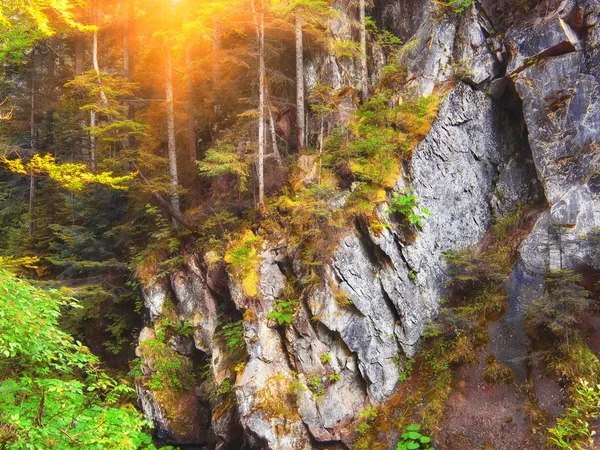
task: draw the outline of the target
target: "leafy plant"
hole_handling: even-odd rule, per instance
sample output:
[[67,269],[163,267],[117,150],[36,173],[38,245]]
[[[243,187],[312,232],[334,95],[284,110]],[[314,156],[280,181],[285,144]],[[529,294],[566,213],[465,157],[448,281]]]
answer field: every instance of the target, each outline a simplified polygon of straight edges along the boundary
[[402,218],[405,224],[413,224],[419,227],[423,227],[423,220],[432,215],[432,214],[428,209],[424,208],[419,209],[418,204],[419,198],[415,195],[411,193],[411,191],[404,190],[399,192],[398,192],[396,196],[392,198],[388,212],[391,214],[399,214]]
[[60,291],[46,291],[16,278],[0,268],[0,369],[0,447],[8,449],[49,448],[99,450],[108,448],[133,449],[145,448],[154,449],[151,437],[144,432],[147,423],[127,400],[135,395],[135,391],[130,387],[117,381],[100,369],[97,358],[88,349],[58,328],[61,308],[78,307]]
[[321,355],[320,359],[323,364],[325,364],[330,362],[333,360],[331,356],[329,354],[325,353]]
[[329,377],[329,381],[333,383],[334,382],[340,381],[342,378],[343,377],[339,374],[331,374]]
[[217,394],[228,394],[232,392],[233,390],[233,385],[229,379],[225,379],[219,386],[216,391]]
[[399,450],[412,450],[416,449],[435,450],[430,446],[431,438],[428,437],[421,434],[419,431],[421,427],[417,424],[412,424],[407,427],[405,432],[401,436],[402,440],[398,443],[396,449]]
[[590,448],[594,448],[594,434],[592,423],[600,417],[600,385],[593,385],[586,380],[580,379],[575,395],[574,405],[566,410],[565,415],[559,418],[555,427],[548,429],[552,436],[550,440],[560,449],[569,450],[582,450]]
[[279,325],[290,324],[294,313],[295,313],[296,308],[299,304],[299,302],[294,300],[289,301],[283,300],[277,300],[274,306],[274,310],[270,312],[267,316],[268,319],[272,319],[276,320]]
[[241,320],[236,322],[222,325],[218,333],[220,335],[225,339],[226,346],[230,349],[236,350],[240,350],[245,348],[245,342],[243,334],[243,321]]
[[415,360],[411,358],[406,360],[404,367],[399,375],[398,379],[401,383],[405,381],[409,378],[412,373]]

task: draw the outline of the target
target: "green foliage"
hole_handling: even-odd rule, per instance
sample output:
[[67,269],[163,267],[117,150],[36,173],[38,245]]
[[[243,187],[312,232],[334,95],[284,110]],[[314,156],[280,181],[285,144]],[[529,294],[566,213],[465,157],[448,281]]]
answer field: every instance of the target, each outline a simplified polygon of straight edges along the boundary
[[226,395],[232,393],[233,391],[233,387],[234,387],[230,379],[225,379],[219,386],[216,391],[217,395],[221,395],[222,394]]
[[551,436],[550,441],[560,449],[569,450],[582,450],[594,448],[595,434],[593,423],[600,418],[600,384],[593,384],[583,379],[579,379],[575,392],[573,402],[573,406],[569,407],[564,415],[558,419],[555,427],[549,429]]
[[431,438],[423,435],[418,431],[422,428],[417,424],[412,424],[407,427],[405,432],[401,436],[402,440],[398,443],[396,449],[399,450],[412,450],[416,449],[435,450],[430,446]]
[[179,251],[181,243],[180,236],[173,229],[159,209],[149,204],[146,204],[146,215],[149,222],[155,224],[150,230],[148,244],[134,257],[133,262],[138,279],[144,284],[151,285],[162,280],[180,266],[183,261]]
[[[272,319],[276,320],[279,325],[291,324],[292,318],[296,310],[300,303],[296,300],[277,300],[274,306],[274,310],[270,312],[267,316],[268,319]],[[324,356],[323,354],[321,358]]]
[[329,375],[329,381],[332,383],[339,381],[342,379],[342,375],[334,373]]
[[4,164],[7,169],[15,173],[26,175],[36,174],[34,175],[46,174],[51,178],[67,189],[78,191],[93,183],[109,186],[114,189],[123,190],[127,189],[126,183],[132,180],[135,175],[132,174],[116,177],[110,172],[94,173],[89,171],[86,165],[82,164],[69,163],[57,164],[53,156],[48,154],[43,156],[35,154],[28,163],[24,164],[20,158],[16,159],[10,159],[4,156],[0,157],[0,161]]
[[325,353],[321,355],[320,359],[323,364],[325,364],[330,362],[334,359],[328,354]]
[[319,402],[324,398],[325,394],[325,386],[323,380],[320,376],[314,376],[308,379],[308,387],[311,392],[314,399]]
[[428,209],[424,208],[418,208],[418,197],[406,191],[399,191],[396,196],[392,198],[388,212],[391,214],[399,214],[406,225],[411,224],[416,225],[422,229],[423,224],[423,220],[432,215]]
[[444,6],[452,9],[454,12],[461,13],[465,11],[473,5],[474,0],[449,0],[439,2]]
[[368,406],[360,413],[359,418],[359,423],[356,428],[357,433],[361,436],[366,434],[371,428],[373,423],[378,417],[377,408],[374,406]]
[[77,306],[58,291],[45,291],[17,279],[0,268],[0,393],[0,443],[7,449],[49,448],[74,449],[93,449],[120,448],[125,449],[154,448],[150,437],[144,433],[145,421],[126,400],[134,395],[134,390],[110,377],[99,368],[97,358],[84,346],[59,329],[60,308]]
[[190,369],[189,365],[186,359],[173,350],[166,340],[165,336],[161,334],[161,330],[157,328],[157,338],[143,341],[140,345],[141,350],[146,360],[150,361],[154,372],[146,384],[151,389],[155,391],[162,391],[166,390],[181,391],[189,387],[192,381]]
[[222,324],[218,333],[218,334],[224,338],[227,348],[236,351],[240,350],[244,350],[246,345],[244,338],[243,320],[242,322],[241,320],[236,322],[227,324]]
[[249,171],[248,163],[240,156],[235,147],[231,144],[222,144],[217,147],[209,149],[206,153],[204,160],[196,162],[201,176],[208,177],[216,177],[224,175],[233,175],[237,177],[239,181],[239,190],[244,192],[247,188],[247,175]]
[[413,371],[415,360],[411,358],[406,360],[403,365],[400,362],[400,358],[396,354],[394,360],[396,364],[400,371],[398,378],[399,382],[406,382],[411,375]]
[[237,191],[244,192],[248,190],[248,175],[251,171],[253,160],[253,147],[247,145],[248,141],[253,141],[248,134],[247,127],[248,120],[253,121],[255,117],[246,117],[242,114],[238,121],[217,141],[208,149],[206,150],[204,158],[196,163],[201,176],[211,178],[229,176],[234,177],[237,181]]

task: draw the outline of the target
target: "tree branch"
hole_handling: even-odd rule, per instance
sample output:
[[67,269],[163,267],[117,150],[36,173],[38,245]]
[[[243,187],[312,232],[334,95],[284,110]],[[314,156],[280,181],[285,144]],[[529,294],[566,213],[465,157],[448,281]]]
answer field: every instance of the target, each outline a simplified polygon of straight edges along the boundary
[[[182,214],[174,209],[170,203],[163,196],[156,192],[152,191],[151,194],[152,196],[166,213],[168,215],[194,234],[197,235],[198,233],[197,229],[188,221],[185,218]],[[145,175],[141,171],[135,162],[132,162],[133,167],[137,172],[140,179],[144,185],[149,186],[152,184]]]

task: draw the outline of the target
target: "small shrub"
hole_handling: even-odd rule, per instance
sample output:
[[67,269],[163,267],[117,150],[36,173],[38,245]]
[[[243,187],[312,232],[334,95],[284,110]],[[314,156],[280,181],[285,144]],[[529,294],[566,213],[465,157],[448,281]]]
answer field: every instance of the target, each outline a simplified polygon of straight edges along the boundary
[[401,436],[402,440],[398,443],[396,449],[401,450],[418,449],[433,450],[430,444],[432,439],[428,437],[421,434],[419,431],[421,427],[417,424],[412,424],[407,427],[405,432]]
[[563,340],[568,344],[572,329],[579,321],[591,304],[590,292],[578,284],[582,281],[582,276],[571,272],[560,271],[551,274],[546,280],[548,288],[548,292],[541,300],[534,302],[527,312],[526,323],[528,332],[532,336],[539,336],[540,331],[549,333],[556,338]]
[[217,394],[228,394],[232,392],[233,390],[233,385],[229,379],[225,379],[219,386],[216,391]]
[[497,384],[501,383],[512,384],[515,382],[515,373],[511,368],[504,364],[497,362],[495,357],[490,354],[486,360],[488,364],[487,368],[484,371],[482,376],[485,382],[492,384]]
[[580,379],[574,397],[574,405],[567,409],[566,413],[561,417],[557,421],[556,427],[548,429],[551,435],[550,441],[560,449],[569,450],[581,450],[590,448],[594,448],[594,434],[592,422],[600,418],[600,385],[593,385],[586,380]]
[[254,235],[251,230],[247,230],[238,236],[230,243],[224,258],[224,261],[229,264],[234,278],[240,283],[244,294],[250,297],[254,297],[258,295],[259,272],[261,259],[258,252],[261,241],[259,237]]
[[222,325],[220,331],[219,329],[218,334],[224,338],[227,347],[232,350],[241,350],[245,348],[245,342],[243,334],[243,323],[241,320],[236,322]]
[[322,363],[325,364],[330,362],[334,359],[328,354],[324,353],[325,354],[322,354],[320,358]]
[[275,302],[274,310],[270,312],[267,316],[268,319],[272,319],[276,320],[279,325],[291,324],[292,318],[299,303],[299,302],[294,300],[288,301],[283,300],[279,300]]
[[360,414],[359,418],[368,421],[366,422],[371,422],[375,420],[377,417],[377,408],[374,406],[367,406]]
[[289,392],[296,395],[307,390],[307,386],[300,382],[301,381],[294,380],[289,384],[288,388]]
[[418,209],[418,202],[419,198],[415,195],[411,193],[411,191],[404,190],[399,192],[391,201],[389,212],[391,214],[399,214],[402,218],[404,225],[412,224],[422,228],[423,224],[423,220],[432,215],[428,209],[424,208]]
[[343,377],[339,374],[331,374],[329,377],[329,381],[333,383],[341,380],[342,378]]
[[325,395],[325,387],[322,378],[318,376],[314,376],[309,379],[308,387],[311,391],[314,399],[320,402]]

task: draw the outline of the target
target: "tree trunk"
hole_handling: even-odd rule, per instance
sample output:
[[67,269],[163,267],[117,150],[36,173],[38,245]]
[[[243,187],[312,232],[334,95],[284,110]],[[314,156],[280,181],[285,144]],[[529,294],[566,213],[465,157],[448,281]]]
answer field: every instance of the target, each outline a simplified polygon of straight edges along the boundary
[[[29,198],[29,237],[31,238],[36,228],[35,216],[35,211],[37,188],[37,182],[35,174],[32,172],[30,175]],[[31,103],[30,126],[30,143],[32,156],[37,153],[37,143],[35,125],[35,86],[32,80],[31,93]]]
[[361,50],[360,61],[361,90],[361,98],[364,103],[368,100],[369,88],[368,79],[367,56],[367,40],[366,25],[365,0],[359,0],[359,10],[360,32],[360,46]]
[[196,133],[196,127],[194,113],[193,89],[192,68],[192,63],[191,50],[188,46],[185,50],[185,62],[188,79],[187,80],[187,87],[188,89],[186,106],[187,122],[187,147],[189,158],[193,166],[196,162],[196,154],[197,150],[196,145],[197,140]]
[[85,39],[85,35],[82,33],[76,33],[75,38],[75,76],[83,75],[84,70],[84,61]]
[[127,80],[131,80],[132,76],[133,56],[132,48],[133,34],[132,30],[133,24],[134,0],[125,0],[125,13],[126,15],[123,30],[123,75]]
[[318,184],[321,185],[322,171],[322,159],[324,140],[324,119],[322,116],[321,121],[319,137],[319,157],[318,178]]
[[[178,180],[177,157],[175,129],[174,106],[172,74],[171,49],[168,40],[165,38],[164,46],[165,64],[165,79],[166,101],[167,131],[168,156],[169,162],[169,170],[171,189],[171,193],[170,198],[172,207],[176,212],[180,213],[180,205],[179,196],[177,191],[179,184]],[[168,24],[169,6],[169,0],[165,0],[164,6],[165,22],[165,28]],[[173,219],[173,226],[178,229],[179,222]]]
[[[261,3],[261,9],[259,17],[259,24],[255,22],[259,47],[259,100],[258,111],[259,115],[258,122],[258,151],[257,166],[258,188],[258,210],[264,208],[264,158],[265,136],[265,117],[264,113],[265,103],[265,80],[266,76],[264,48],[264,11],[262,1]],[[253,0],[252,5],[254,14],[256,14],[255,4]]]
[[297,96],[296,101],[297,113],[298,151],[303,148],[305,140],[305,134],[304,83],[303,47],[303,21],[301,13],[297,11],[296,16],[295,34],[296,46],[296,90]]
[[[270,131],[272,142],[272,149],[273,153],[272,154],[275,159],[280,167],[282,164],[281,157],[278,149],[277,142],[276,128],[274,119],[273,114],[271,109],[269,109],[269,119]],[[272,106],[272,104],[269,105]]]
[[[123,33],[124,44],[123,51],[123,65],[124,75],[129,82],[133,81],[133,76],[135,65],[135,30],[134,26],[135,22],[135,0],[126,0],[126,14],[127,14],[125,26]],[[128,119],[133,120],[135,116],[135,107],[133,103],[129,101],[128,108]],[[130,135],[128,139],[129,148],[133,148],[135,144],[135,135]]]
[[[98,31],[96,27],[93,32],[92,59],[93,66],[97,79],[97,83],[100,87],[101,83],[98,55]],[[90,134],[90,165],[92,170],[96,170],[97,154],[97,138]],[[93,133],[97,118],[95,109],[90,109],[90,123],[91,133]],[[107,106],[108,102],[104,91],[100,88],[100,102],[103,107]],[[97,28],[99,11],[96,3],[94,10],[94,22]]]

